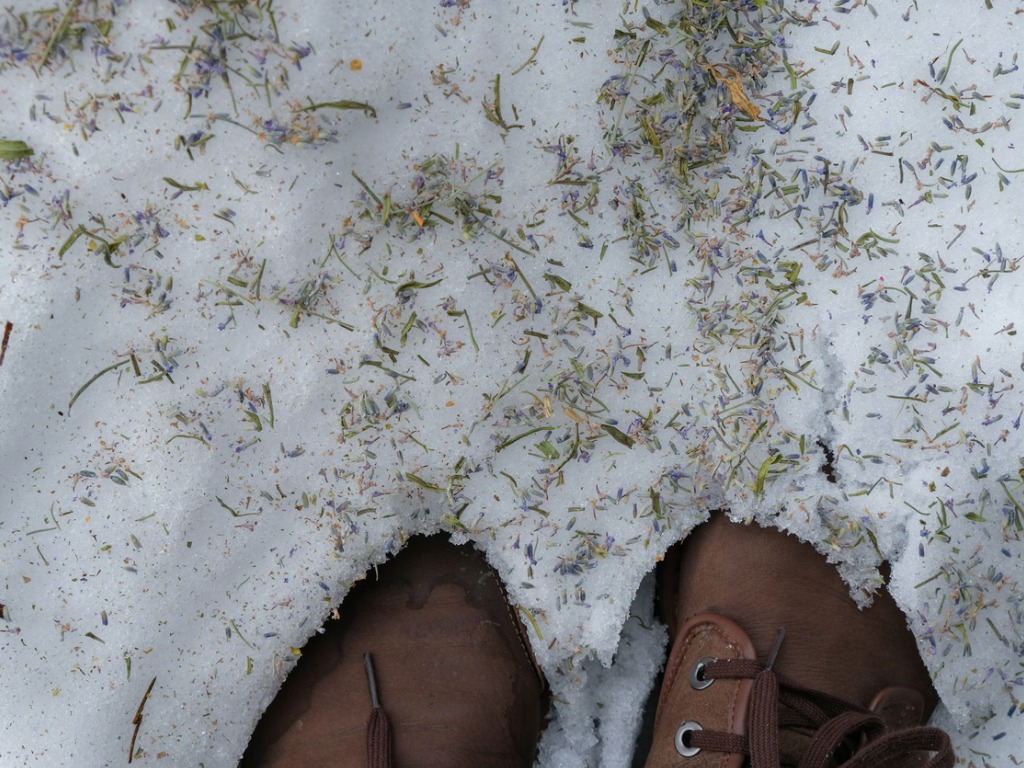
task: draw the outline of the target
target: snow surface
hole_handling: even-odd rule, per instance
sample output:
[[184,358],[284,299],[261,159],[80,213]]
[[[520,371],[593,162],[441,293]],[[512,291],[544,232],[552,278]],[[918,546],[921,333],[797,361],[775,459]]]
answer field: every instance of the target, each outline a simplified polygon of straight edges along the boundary
[[[115,765],[133,752],[138,764],[231,766],[308,638],[364,572],[415,534],[443,530],[478,545],[506,580],[557,696],[540,766],[628,766],[642,705],[664,656],[666,632],[652,617],[654,562],[716,507],[793,532],[830,556],[862,603],[870,599],[883,558],[944,704],[934,720],[953,730],[962,764],[1007,765],[1024,752],[1018,724],[1022,681],[1022,349],[1015,330],[1020,240],[1018,10],[1001,3],[907,0],[902,4],[792,0],[766,30],[774,64],[761,73],[732,66],[770,2],[732,3],[730,34],[687,42],[682,3],[414,1],[353,4],[293,1],[234,3],[21,1],[0,15],[0,140],[26,142],[33,155],[0,162],[0,333],[9,328],[0,369],[0,626],[6,694],[0,702],[2,765]],[[686,91],[697,80],[712,87],[695,108]],[[834,483],[821,472],[827,450],[836,458]],[[687,134],[677,116],[698,114]]]

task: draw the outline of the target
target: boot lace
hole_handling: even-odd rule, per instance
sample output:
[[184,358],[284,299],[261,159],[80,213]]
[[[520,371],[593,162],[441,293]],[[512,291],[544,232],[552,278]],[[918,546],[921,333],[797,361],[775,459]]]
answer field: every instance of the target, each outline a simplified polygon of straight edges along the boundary
[[392,754],[392,742],[390,722],[379,700],[375,674],[371,656],[368,651],[363,658],[371,700],[372,707],[366,730],[367,762],[368,768],[392,768],[393,763]]
[[[696,723],[683,723],[676,743],[693,754],[700,750],[748,755],[750,768],[781,768],[786,765],[801,768],[865,768],[881,766],[892,768],[907,765],[923,768],[953,768],[955,758],[948,735],[939,728],[920,726],[893,731],[876,714],[836,697],[796,685],[773,671],[772,666],[783,637],[781,630],[767,661],[742,659],[706,660],[703,679],[749,679],[753,681],[748,713],[748,736],[704,730]],[[925,763],[922,753],[934,753]],[[780,739],[780,730],[786,731],[788,738]]]

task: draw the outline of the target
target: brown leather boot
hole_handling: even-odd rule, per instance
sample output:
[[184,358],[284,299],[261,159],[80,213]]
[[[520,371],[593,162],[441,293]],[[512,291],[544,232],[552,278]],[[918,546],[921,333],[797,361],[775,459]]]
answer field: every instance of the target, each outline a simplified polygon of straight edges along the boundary
[[[472,547],[456,547],[440,536],[414,539],[394,558],[354,587],[341,606],[341,621],[332,622],[303,649],[304,654],[257,726],[241,765],[298,768],[318,766],[384,768],[393,764],[402,768],[525,767],[533,764],[543,715],[544,682],[530,652],[528,642],[494,572]],[[372,683],[368,677],[367,652],[372,657]],[[380,706],[374,709],[371,688]]]
[[662,607],[673,641],[659,701],[653,743],[645,768],[776,768],[780,766],[866,768],[952,767],[954,758],[947,734],[937,729],[920,727],[938,700],[904,616],[888,593],[880,592],[869,609],[858,610],[838,572],[811,546],[777,530],[732,523],[724,514],[715,514],[666,559],[662,572]]

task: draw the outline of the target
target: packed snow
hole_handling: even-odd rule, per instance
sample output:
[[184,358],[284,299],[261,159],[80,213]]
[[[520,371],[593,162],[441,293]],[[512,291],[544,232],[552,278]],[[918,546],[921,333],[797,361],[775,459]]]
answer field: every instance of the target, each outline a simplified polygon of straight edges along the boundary
[[1022,590],[1024,348],[1016,338],[1021,240],[1019,9],[995,2],[820,0],[492,3],[481,0],[408,0],[340,5],[310,0],[19,1],[0,16],[0,639],[5,665],[0,764],[234,766],[266,704],[353,582],[416,534],[442,532],[477,545],[503,577],[556,696],[538,766],[626,766],[668,638],[653,614],[655,562],[715,508],[796,534],[829,556],[863,605],[880,584],[883,560],[942,700],[933,721],[951,730],[962,765],[1007,765],[1023,759],[1024,597]]

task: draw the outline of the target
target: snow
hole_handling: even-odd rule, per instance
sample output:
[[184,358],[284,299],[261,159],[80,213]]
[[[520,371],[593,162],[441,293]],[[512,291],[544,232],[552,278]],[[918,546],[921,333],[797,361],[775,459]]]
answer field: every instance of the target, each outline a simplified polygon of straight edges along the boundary
[[[1017,216],[1018,16],[1008,9],[909,0],[904,8],[852,1],[730,4],[732,31],[767,48],[686,33],[676,19],[691,4],[375,2],[339,19],[336,4],[292,1],[211,8],[204,2],[23,2],[0,20],[0,140],[25,143],[35,154],[0,161],[0,333],[9,328],[0,365],[0,643],[8,663],[0,758],[13,765],[117,764],[128,756],[171,765],[232,766],[302,646],[365,571],[414,535],[442,530],[480,547],[505,579],[557,697],[539,766],[629,765],[640,712],[668,642],[653,614],[653,564],[715,507],[795,533],[829,555],[862,603],[878,585],[882,558],[944,703],[934,720],[952,730],[962,763],[1006,765],[1024,750],[1014,719],[1021,713],[1022,350],[1014,324],[1021,244]],[[834,455],[834,483],[819,469]]]

